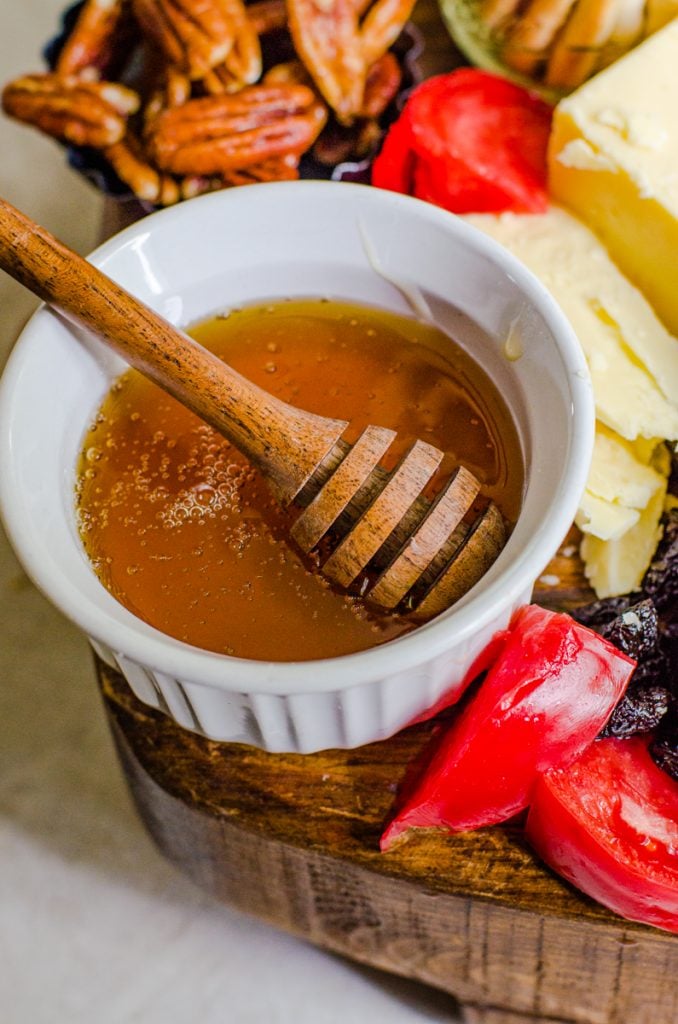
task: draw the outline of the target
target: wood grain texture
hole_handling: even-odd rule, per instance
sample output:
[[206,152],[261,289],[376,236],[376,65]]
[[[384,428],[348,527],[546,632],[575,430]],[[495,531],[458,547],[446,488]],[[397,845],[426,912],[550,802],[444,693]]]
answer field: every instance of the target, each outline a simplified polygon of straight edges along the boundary
[[[678,937],[626,921],[582,895],[543,866],[525,843],[520,819],[502,826],[452,836],[422,831],[384,855],[379,850],[379,838],[399,783],[436,728],[456,713],[453,708],[386,741],[351,750],[333,750],[311,755],[271,755],[248,746],[216,743],[186,730],[138,701],[122,678],[97,660],[97,673],[120,759],[139,813],[162,853],[216,898],[311,942],[361,962],[448,991],[465,1006],[466,1021],[479,1024],[675,1024],[678,1018]],[[535,587],[535,598],[550,607],[568,607],[590,598],[576,551],[578,535],[573,529]]]
[[249,747],[215,743],[180,728],[168,718],[139,704],[121,677],[98,662],[100,683],[121,760],[140,814],[162,852],[211,895],[313,943],[362,962],[446,990],[474,1011],[467,1019],[492,1024],[517,1024],[522,1020],[588,1024],[673,1024],[678,1018],[678,939],[662,932],[623,921],[556,878],[539,863],[525,843],[519,823],[452,836],[423,831],[386,855],[379,852],[378,840],[398,782],[431,733],[432,723],[416,726],[387,741],[350,751],[329,751],[312,755],[272,755]]

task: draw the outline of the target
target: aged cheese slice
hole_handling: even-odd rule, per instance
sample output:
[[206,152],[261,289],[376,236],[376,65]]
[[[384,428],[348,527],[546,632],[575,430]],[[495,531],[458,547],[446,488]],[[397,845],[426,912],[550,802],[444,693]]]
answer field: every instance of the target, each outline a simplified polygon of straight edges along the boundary
[[630,509],[642,509],[647,506],[652,496],[663,486],[664,477],[649,463],[654,453],[650,451],[646,459],[639,459],[632,446],[604,427],[597,425],[593,456],[586,488],[594,495],[608,502],[613,502]]
[[550,189],[553,196],[581,215],[604,241],[617,264],[642,290],[671,331],[678,335],[678,63],[678,18],[562,100],[556,108],[549,152]]
[[591,373],[598,419],[623,437],[632,440],[638,437],[678,439],[678,341],[665,330],[640,292],[620,273],[595,235],[580,221],[560,207],[553,206],[546,214],[467,215],[466,219],[506,246],[534,272],[551,292],[569,319],[583,347]]
[[662,532],[660,518],[663,512],[666,493],[666,482],[663,486],[657,491],[641,514],[636,524],[619,539],[606,541],[588,534],[584,536],[581,545],[581,554],[585,564],[585,573],[599,598],[627,593],[638,588],[654,553]]
[[629,508],[617,503],[600,498],[587,489],[581,499],[575,520],[576,524],[584,534],[590,534],[603,541],[618,540],[636,524],[641,516],[638,509]]
[[668,468],[664,462],[661,472],[650,463],[656,460],[653,448],[637,446],[625,441],[601,424],[597,424],[593,456],[585,493],[582,497],[575,522],[582,531],[604,541],[618,540],[640,520],[642,510],[646,508],[656,493],[665,491]]

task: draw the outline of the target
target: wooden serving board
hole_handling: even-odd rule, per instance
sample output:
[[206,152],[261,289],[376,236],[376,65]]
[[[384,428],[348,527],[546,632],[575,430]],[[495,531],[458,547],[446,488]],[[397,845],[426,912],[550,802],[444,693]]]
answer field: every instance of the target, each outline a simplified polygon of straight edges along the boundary
[[[138,811],[161,851],[210,894],[304,939],[365,964],[427,983],[453,994],[463,1006],[467,1021],[488,1024],[571,1024],[674,1024],[678,1019],[678,937],[622,920],[572,889],[541,865],[525,843],[519,823],[452,836],[435,833],[418,834],[385,855],[379,852],[378,839],[404,771],[429,738],[435,721],[413,727],[386,741],[349,751],[339,750],[310,755],[274,755],[243,745],[216,743],[185,730],[135,699],[122,677],[97,660],[99,680],[118,750]],[[548,605],[567,606],[585,594],[578,558],[560,553],[545,570],[551,585],[538,585],[535,597]],[[571,536],[562,550],[573,548]]]
[[[478,1024],[677,1024],[678,1012],[678,937],[624,921],[569,887],[541,865],[525,843],[519,823],[461,835],[419,834],[387,854],[379,853],[379,835],[406,767],[428,741],[434,722],[416,726],[387,741],[348,751],[330,751],[312,755],[274,755],[241,745],[215,743],[185,730],[137,700],[122,677],[97,660],[97,674],[121,761],[141,817],[162,852],[213,896],[313,943],[360,962],[429,984],[454,995],[464,1008],[466,1020]],[[577,538],[571,534],[537,585],[535,599],[550,607],[565,608],[590,599],[575,552]],[[414,17],[427,43],[418,63],[424,77],[464,62],[451,43],[433,0],[419,0]],[[140,210],[109,203],[103,229],[108,235],[139,215]]]

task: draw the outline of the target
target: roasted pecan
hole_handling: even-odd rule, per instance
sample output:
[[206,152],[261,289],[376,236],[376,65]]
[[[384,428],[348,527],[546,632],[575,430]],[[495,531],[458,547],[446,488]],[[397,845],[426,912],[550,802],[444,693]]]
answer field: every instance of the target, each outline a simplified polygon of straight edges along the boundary
[[294,60],[277,64],[268,69],[263,78],[263,82],[267,84],[294,84],[313,85],[313,80],[303,64],[300,60]]
[[213,67],[222,62],[231,46],[233,39],[233,30],[227,13],[220,0],[132,0],[134,13],[144,33],[160,47],[170,62],[193,78],[201,78]]
[[224,63],[228,71],[244,85],[252,84],[258,80],[262,71],[262,60],[258,34],[248,17],[242,0],[223,0],[230,8],[230,16],[234,31],[233,45],[225,57]]
[[289,153],[281,156],[272,158],[261,163],[244,169],[229,171],[223,175],[224,185],[230,186],[284,180],[296,180],[299,176],[299,157],[295,154]]
[[300,154],[310,147],[324,124],[325,112],[311,89],[301,85],[274,86],[258,85],[246,87],[235,95],[213,96],[192,100],[180,107],[163,112],[152,124],[147,137],[148,148],[155,165],[173,174],[217,175],[259,164],[268,159],[289,153]]
[[323,132],[314,145],[312,152],[314,159],[325,166],[335,167],[342,162],[362,160],[374,151],[382,135],[382,130],[376,118],[360,118],[348,127],[333,123]]
[[170,61],[193,79],[200,79],[224,62],[234,48],[237,39],[242,36],[236,49],[240,51],[240,62],[246,64],[247,73],[251,75],[254,64],[261,59],[256,33],[247,19],[242,0],[132,0],[134,12],[145,34],[159,45]]
[[2,98],[3,109],[11,116],[34,125],[54,137],[74,144],[101,148],[118,142],[125,134],[127,116],[136,111],[140,102],[136,93],[116,83],[104,82],[84,82],[80,79],[53,74],[23,76],[6,86]]
[[130,36],[129,0],[86,0],[74,26],[58,56],[54,71],[63,75],[84,75],[90,72],[90,77],[98,78],[101,73],[110,73],[113,64],[118,64],[123,50],[128,51]]
[[191,85],[190,80],[185,74],[170,66],[167,70],[166,76],[165,95],[165,105],[170,108],[182,105],[190,99],[191,91]]
[[[319,91],[334,111],[340,123],[348,124],[362,114],[368,71],[386,52],[400,33],[414,6],[414,0],[379,0],[368,9],[361,24],[359,18],[365,6],[363,0],[287,0],[289,27],[296,50],[312,77]],[[388,67],[388,78],[392,73],[392,68]]]
[[378,0],[367,11],[361,25],[361,36],[364,59],[369,67],[385,53],[398,37],[410,16],[416,0]]
[[170,205],[178,201],[180,197],[179,186],[175,180],[168,175],[162,174],[150,165],[137,138],[129,132],[123,140],[103,150],[103,154],[120,178],[140,200],[159,205]]
[[208,73],[202,80],[202,85],[206,93],[210,95],[216,96],[238,92],[244,84],[229,72],[225,65],[221,65]]
[[397,94],[401,81],[401,70],[398,60],[392,52],[388,51],[372,64],[368,71],[360,116],[368,118],[378,118]]
[[262,70],[261,50],[257,32],[249,18],[240,0],[222,0],[225,4],[229,3],[231,7],[231,23],[233,30],[233,42],[222,64],[215,67],[203,77],[203,84],[208,92],[215,95],[225,92],[236,92],[244,86],[255,83],[259,78]]
[[180,186],[181,198],[185,200],[207,193],[223,189],[225,186],[223,178],[218,176],[210,176],[188,175],[181,179]]
[[[269,32],[285,28],[288,22],[286,0],[255,0],[246,7],[247,16],[258,35],[263,35]],[[372,0],[353,0],[353,4],[356,14],[361,15]]]
[[285,0],[257,0],[247,6],[246,11],[250,23],[259,36],[270,32],[284,28],[287,24],[287,12]]
[[289,27],[295,48],[311,75],[318,89],[341,122],[348,123],[357,115],[362,105],[367,69],[358,22],[355,0],[287,0]]
[[187,176],[182,179],[180,186],[182,199],[186,199],[225,188],[270,181],[287,180],[295,180],[298,176],[298,157],[294,154],[287,154],[280,157],[275,157],[246,169],[228,171],[218,176]]

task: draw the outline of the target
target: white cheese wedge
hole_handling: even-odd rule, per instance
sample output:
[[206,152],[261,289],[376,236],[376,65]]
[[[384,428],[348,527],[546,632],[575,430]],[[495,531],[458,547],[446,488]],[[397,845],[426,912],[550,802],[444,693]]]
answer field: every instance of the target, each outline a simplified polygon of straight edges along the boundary
[[590,534],[584,535],[581,545],[581,554],[585,564],[585,573],[598,597],[602,598],[627,593],[638,588],[652,558],[662,532],[660,518],[663,512],[667,485],[663,484],[640,515],[636,524],[619,539],[604,541]]
[[666,331],[643,296],[619,271],[596,236],[579,220],[555,204],[544,214],[469,215],[464,218],[503,244],[531,269],[552,294],[568,318],[579,338],[591,372],[598,420],[626,439],[647,438],[678,439],[678,341]]
[[614,261],[642,291],[674,335],[678,333],[678,18],[567,96],[556,107],[549,149],[550,194],[579,214],[606,244]]

